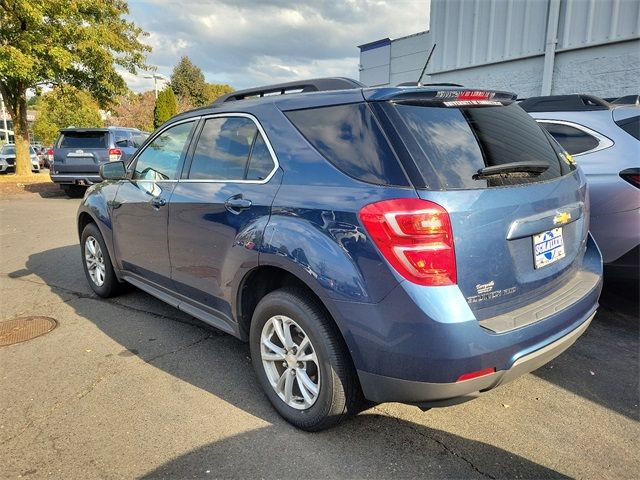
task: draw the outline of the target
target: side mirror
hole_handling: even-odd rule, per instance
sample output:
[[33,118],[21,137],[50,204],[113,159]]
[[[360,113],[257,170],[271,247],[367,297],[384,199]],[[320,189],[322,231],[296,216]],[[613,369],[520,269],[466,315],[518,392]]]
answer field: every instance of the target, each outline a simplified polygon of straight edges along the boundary
[[102,179],[107,180],[121,180],[127,178],[127,171],[125,165],[123,161],[115,161],[111,162],[107,162],[100,165],[99,169],[99,173]]

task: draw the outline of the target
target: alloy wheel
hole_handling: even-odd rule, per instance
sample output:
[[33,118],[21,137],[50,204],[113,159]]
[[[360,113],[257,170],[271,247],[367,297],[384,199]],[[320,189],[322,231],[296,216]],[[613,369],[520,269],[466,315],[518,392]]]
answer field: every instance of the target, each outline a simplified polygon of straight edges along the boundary
[[262,363],[270,384],[279,397],[289,406],[295,409],[302,410],[310,408],[317,400],[320,389],[320,375],[319,364],[316,352],[308,336],[300,326],[291,318],[281,315],[277,315],[268,319],[262,330],[260,346]]
[[95,285],[99,287],[103,285],[105,280],[105,271],[106,271],[103,254],[99,242],[92,236],[88,236],[85,242],[85,259],[87,270],[92,281]]

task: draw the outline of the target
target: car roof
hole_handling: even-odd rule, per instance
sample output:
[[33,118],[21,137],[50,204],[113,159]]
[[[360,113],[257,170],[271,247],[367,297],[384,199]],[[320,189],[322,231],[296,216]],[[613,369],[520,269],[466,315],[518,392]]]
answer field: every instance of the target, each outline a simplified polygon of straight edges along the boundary
[[[515,99],[516,95],[512,93],[487,89],[476,89],[450,84],[434,84],[388,87],[367,87],[356,81],[340,77],[332,79],[319,79],[305,80],[244,90],[223,96],[216,100],[213,104],[184,112],[172,118],[169,122],[177,121],[201,115],[220,113],[238,113],[243,112],[250,113],[253,109],[266,105],[271,105],[283,111],[368,101],[381,101],[388,100],[401,96],[406,96],[447,91],[455,92],[468,91],[474,91],[493,92],[506,98]],[[329,88],[312,91],[308,87],[309,82],[319,82],[321,86],[327,84],[331,86],[341,85],[349,88]],[[300,86],[300,90],[288,94],[288,90],[295,90],[295,86]],[[280,87],[282,93],[276,93]]]

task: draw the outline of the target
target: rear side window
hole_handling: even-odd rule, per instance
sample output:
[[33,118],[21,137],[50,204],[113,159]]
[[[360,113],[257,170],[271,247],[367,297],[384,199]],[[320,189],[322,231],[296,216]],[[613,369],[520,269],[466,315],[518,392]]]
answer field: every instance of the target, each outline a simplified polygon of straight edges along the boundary
[[587,133],[577,128],[566,125],[546,122],[539,122],[553,137],[566,151],[573,155],[580,154],[594,149],[598,147],[599,143],[598,139]]
[[[538,182],[556,178],[573,168],[553,145],[542,128],[516,104],[505,106],[491,106],[456,108],[417,105],[397,104],[396,108],[423,155],[414,155],[416,164],[426,180],[435,173],[446,189],[473,189]],[[473,178],[481,168],[517,162],[541,162],[547,163],[548,167],[543,173],[535,174],[521,172],[484,178]]]
[[222,117],[207,119],[198,139],[189,174],[189,179],[234,180],[243,180],[247,163],[255,137],[258,132],[256,125],[249,119],[242,117]]
[[108,148],[108,132],[63,132],[59,144],[59,148],[82,149],[91,149]]
[[270,174],[273,169],[274,165],[272,158],[265,141],[261,134],[257,132],[257,136],[253,146],[247,171],[246,180],[263,180]]
[[615,122],[619,127],[632,136],[640,141],[640,116],[636,116]]
[[126,148],[132,146],[131,141],[131,136],[130,132],[126,131],[115,131],[114,144],[117,147]]
[[407,185],[407,180],[396,158],[367,104],[359,103],[285,112],[286,116],[308,141],[317,150],[338,169],[359,180],[380,185]]
[[144,143],[149,136],[150,135],[145,133],[142,133],[138,134],[133,134],[131,138],[131,142],[133,147],[138,148]]

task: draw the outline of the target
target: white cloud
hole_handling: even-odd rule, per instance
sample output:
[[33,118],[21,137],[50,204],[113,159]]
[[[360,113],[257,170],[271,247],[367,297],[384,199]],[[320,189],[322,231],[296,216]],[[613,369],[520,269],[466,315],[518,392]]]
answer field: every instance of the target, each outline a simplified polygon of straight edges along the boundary
[[[301,0],[295,3],[282,0],[228,0],[176,2],[165,0],[130,1],[131,19],[150,34],[143,41],[154,48],[148,59],[149,64],[156,66],[159,73],[169,76],[181,56],[186,55],[201,68],[209,82],[229,83],[237,88],[317,76],[348,76],[358,79],[358,45],[389,36],[393,38],[425,30],[428,26],[429,0],[410,0],[388,1],[368,0],[324,1]],[[129,77],[125,78],[133,90],[149,89],[150,80],[143,81]]]

